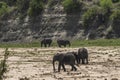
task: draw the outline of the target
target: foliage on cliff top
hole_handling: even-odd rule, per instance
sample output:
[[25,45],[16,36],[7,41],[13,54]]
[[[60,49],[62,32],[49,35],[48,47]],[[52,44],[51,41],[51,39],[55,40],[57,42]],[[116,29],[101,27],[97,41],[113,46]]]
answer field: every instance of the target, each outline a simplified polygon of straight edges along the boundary
[[30,3],[29,10],[28,11],[28,15],[31,16],[36,16],[42,13],[42,12],[44,8],[43,2],[40,0],[31,0]]
[[8,7],[6,3],[4,2],[0,2],[0,16],[1,16],[6,13],[8,12]]
[[80,12],[82,6],[82,2],[80,2],[76,0],[77,1],[73,0],[64,0],[62,3],[63,6],[65,11],[67,11],[65,12],[69,14],[72,13]]

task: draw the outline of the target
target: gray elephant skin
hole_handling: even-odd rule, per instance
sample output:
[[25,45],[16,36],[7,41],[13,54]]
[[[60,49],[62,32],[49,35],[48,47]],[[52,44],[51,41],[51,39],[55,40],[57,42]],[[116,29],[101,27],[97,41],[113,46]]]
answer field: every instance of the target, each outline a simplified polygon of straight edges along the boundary
[[44,44],[44,47],[50,47],[52,42],[52,39],[46,38],[47,39],[43,39],[41,42],[41,46],[42,48]]
[[82,64],[88,64],[88,50],[85,48],[79,48],[78,51],[78,55],[77,60],[78,64],[80,64],[82,60]]
[[75,59],[76,61],[74,54],[73,54],[69,52],[65,53],[58,53],[53,56],[53,67],[54,73],[56,71],[55,68],[55,62],[58,61],[59,62],[58,67],[58,71],[59,73],[62,65],[64,71],[66,71],[66,69],[64,65],[67,64],[65,65],[70,65],[72,67],[71,70],[72,72],[73,70],[76,71],[77,69],[75,66]]
[[57,39],[57,43],[59,47],[63,47],[62,46],[66,47],[68,44],[70,48],[71,44],[69,40],[65,40],[59,39],[58,41]]

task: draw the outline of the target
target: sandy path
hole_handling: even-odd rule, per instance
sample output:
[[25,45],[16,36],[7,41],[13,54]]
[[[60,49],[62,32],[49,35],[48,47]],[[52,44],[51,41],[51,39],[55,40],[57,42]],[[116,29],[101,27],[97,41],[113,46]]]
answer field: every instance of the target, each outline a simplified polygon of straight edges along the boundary
[[53,54],[57,53],[58,52],[76,51],[79,49],[77,48],[40,48],[15,48],[9,49],[10,53],[9,57],[7,60],[8,70],[5,74],[5,76],[4,80],[111,80],[112,78],[116,78],[119,80],[120,80],[120,47],[85,47],[88,49],[89,53],[89,64],[87,65],[81,65],[80,63],[79,67],[76,68],[78,69],[76,72],[72,71],[70,71],[70,66],[66,65],[67,71],[68,72],[63,72],[63,70],[62,69],[60,73],[53,73],[52,64],[52,60]]

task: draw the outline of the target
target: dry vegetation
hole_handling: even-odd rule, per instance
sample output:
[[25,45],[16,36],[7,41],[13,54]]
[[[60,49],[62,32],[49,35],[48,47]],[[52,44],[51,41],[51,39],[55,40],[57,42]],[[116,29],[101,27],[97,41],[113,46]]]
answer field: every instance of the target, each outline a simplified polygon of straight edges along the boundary
[[[52,63],[52,58],[55,53],[63,51],[67,52],[68,51],[76,51],[79,49],[77,48],[9,48],[9,52],[10,52],[9,56],[7,60],[7,71],[4,75],[4,80],[119,80],[120,78],[119,73],[120,75],[120,47],[85,47],[88,49],[89,53],[89,64],[87,65],[81,65],[80,63],[79,67],[76,68],[79,69],[75,72],[76,71],[70,71],[70,66],[66,65],[67,71],[68,72],[63,72],[63,70],[62,69],[60,73],[55,73],[53,72]],[[2,56],[4,49],[0,49],[0,57]]]

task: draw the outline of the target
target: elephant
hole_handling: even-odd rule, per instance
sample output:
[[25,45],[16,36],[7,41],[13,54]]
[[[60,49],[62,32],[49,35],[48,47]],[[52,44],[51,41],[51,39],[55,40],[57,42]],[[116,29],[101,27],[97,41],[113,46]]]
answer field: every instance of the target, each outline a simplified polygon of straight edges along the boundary
[[[88,50],[85,48],[79,48],[78,50],[78,54],[77,61],[79,65],[81,61],[82,59],[82,64],[88,64]],[[86,62],[85,63],[85,61],[86,61]]]
[[62,44],[65,48],[68,44],[70,48],[71,44],[69,40],[64,40],[61,39],[57,40],[57,43],[60,48],[62,46]]
[[74,54],[73,54],[69,52],[65,53],[58,53],[53,56],[53,63],[52,61],[53,65],[53,69],[55,73],[56,69],[55,71],[55,62],[58,61],[59,62],[58,67],[58,71],[59,73],[62,65],[64,71],[66,71],[65,66],[63,65],[67,64],[65,65],[70,65],[72,67],[71,71],[74,71],[72,70],[76,71],[77,69],[75,66],[75,58]]
[[52,39],[46,38],[44,38],[41,42],[41,48],[44,44],[44,47],[50,47],[52,42]]
[[78,59],[79,61],[78,52],[73,52],[75,51],[71,52],[75,57],[76,63],[78,66]]

